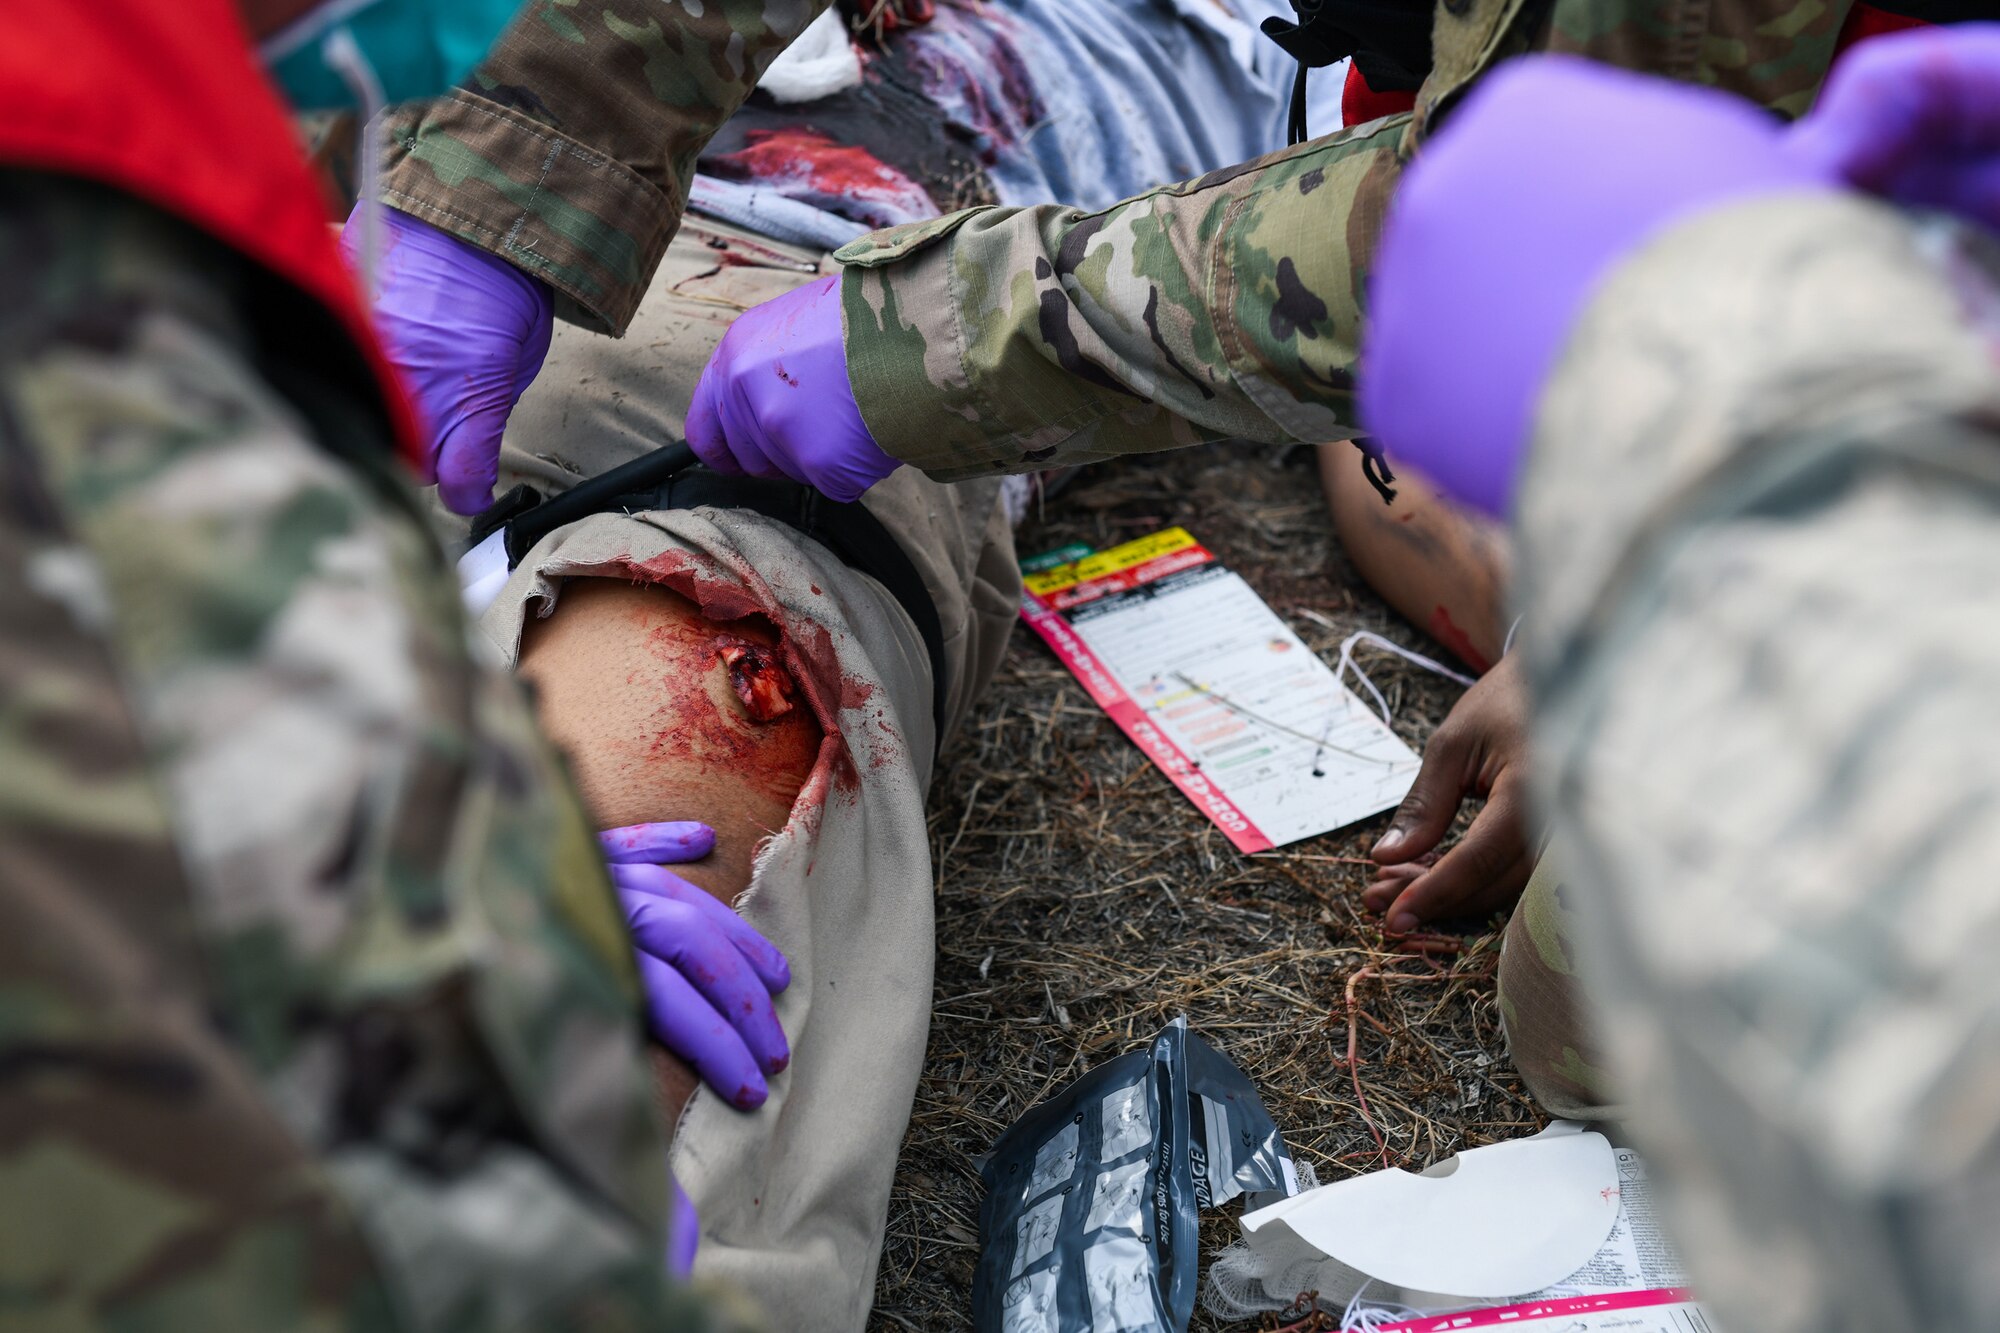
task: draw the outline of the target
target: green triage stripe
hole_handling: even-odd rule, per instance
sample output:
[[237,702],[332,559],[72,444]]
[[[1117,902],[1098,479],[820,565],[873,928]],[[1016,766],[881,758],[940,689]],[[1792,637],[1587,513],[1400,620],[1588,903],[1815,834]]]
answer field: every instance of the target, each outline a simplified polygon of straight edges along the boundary
[[1094,548],[1082,543],[1072,543],[1051,551],[1021,559],[1019,565],[1024,574],[1041,573],[1064,565],[1071,564],[1093,553]]

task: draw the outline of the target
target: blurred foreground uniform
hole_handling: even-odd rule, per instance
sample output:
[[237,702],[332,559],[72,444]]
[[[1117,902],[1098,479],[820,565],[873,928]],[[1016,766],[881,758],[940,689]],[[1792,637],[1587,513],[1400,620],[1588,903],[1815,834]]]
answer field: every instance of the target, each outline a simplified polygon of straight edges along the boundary
[[[1995,228],[1990,117],[2000,86],[2000,23],[1884,37],[1843,59],[1810,116],[1785,128],[1725,97],[1565,59],[1526,60],[1495,74],[1410,172],[1377,253],[1362,411],[1384,444],[1466,502],[1514,512],[1535,783],[1574,883],[1565,904],[1600,1043],[1636,1144],[1656,1157],[1695,1290],[1736,1333],[1994,1329],[2000,1322],[1990,1251],[2000,1234],[2000,894],[2000,770],[1988,724],[2000,675],[2000,367],[2000,259]],[[1564,154],[1547,154],[1529,131],[1557,113],[1576,117]]]
[[1670,227],[1611,272],[1588,305],[1541,400],[1519,517],[1524,646],[1538,700],[1536,763],[1578,884],[1591,888],[1573,923],[1624,1102],[1681,1194],[1680,1236],[1705,1296],[1742,1331],[1987,1329],[2000,1325],[1991,1254],[2000,1232],[2000,893],[2000,780],[1991,725],[2000,673],[2000,372],[2000,272],[1990,240],[1831,193],[1786,195],[1727,207]]
[[329,239],[318,196],[234,8],[224,0],[9,7],[0,21],[0,254],[0,898],[0,1306],[19,1328],[334,1329],[701,1329],[714,1322],[663,1278],[666,1165],[641,1052],[637,980],[594,839],[514,686],[472,660],[453,578],[399,472],[395,441],[411,434]]

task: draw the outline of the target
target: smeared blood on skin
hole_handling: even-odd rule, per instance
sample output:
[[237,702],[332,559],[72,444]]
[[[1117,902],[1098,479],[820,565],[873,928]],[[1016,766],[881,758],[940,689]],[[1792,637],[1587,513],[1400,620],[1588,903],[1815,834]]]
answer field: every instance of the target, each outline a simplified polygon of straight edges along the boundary
[[703,680],[716,665],[714,630],[698,622],[676,621],[645,629],[646,650],[657,664],[656,705],[642,747],[648,759],[700,764],[703,771],[724,774],[776,800],[793,801],[799,773],[818,761],[819,741],[805,716],[758,723],[734,703],[717,701]]
[[775,650],[758,643],[730,635],[723,635],[714,639],[713,650],[728,671],[730,683],[751,719],[760,723],[768,723],[793,711],[797,687]]
[[1439,603],[1435,608],[1427,629],[1432,636],[1451,650],[1476,672],[1483,674],[1492,665],[1475,646],[1469,635],[1453,621],[1446,607]]
[[[674,642],[652,645],[663,679],[674,682],[649,748],[656,757],[673,755],[749,783],[789,803],[784,832],[813,844],[829,803],[854,801],[860,793],[859,763],[874,771],[909,759],[909,748],[874,683],[841,670],[834,636],[820,622],[789,610],[750,563],[735,553],[706,555],[674,551],[643,561],[622,561],[614,568],[636,582],[661,585],[694,603],[706,621],[736,624],[771,636],[777,642],[760,645],[774,653],[805,707],[766,725],[719,706],[707,689],[689,691],[684,681],[714,669],[716,626],[682,621],[658,629]],[[803,742],[812,735],[806,714],[819,724],[819,736],[803,786],[796,775],[807,767],[804,752],[783,743],[787,734]],[[839,724],[843,714],[857,722],[845,735]]]
[[[717,573],[708,559],[673,550],[644,561],[621,561],[620,569],[636,582],[664,585],[694,603],[712,621],[747,621],[776,627],[779,657],[822,734],[812,771],[792,804],[791,822],[809,836],[815,833],[828,798],[837,794],[849,798],[859,793],[859,774],[837,723],[841,708],[865,706],[873,688],[841,673],[830,634],[815,621],[788,616],[763,580],[746,561],[731,569],[741,583]],[[696,701],[711,719],[719,716],[704,697]],[[731,730],[737,736],[755,735],[746,724]],[[712,630],[705,636],[704,646],[713,639]]]

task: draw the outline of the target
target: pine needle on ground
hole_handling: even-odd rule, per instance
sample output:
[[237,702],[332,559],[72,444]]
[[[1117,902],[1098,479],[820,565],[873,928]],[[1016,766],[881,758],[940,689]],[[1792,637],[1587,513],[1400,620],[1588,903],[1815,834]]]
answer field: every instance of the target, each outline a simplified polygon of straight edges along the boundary
[[[945,756],[931,795],[930,824],[938,880],[937,973],[927,1062],[896,1177],[871,1328],[966,1330],[982,1193],[973,1161],[1021,1114],[1094,1065],[1142,1044],[1177,1013],[1247,1073],[1297,1154],[1325,1181],[1391,1164],[1419,1168],[1466,1148],[1534,1133],[1543,1123],[1506,1060],[1493,988],[1498,922],[1476,923],[1420,955],[1394,949],[1359,905],[1369,851],[1387,816],[1256,858],[1240,856],[1105,718],[1033,636],[1018,628],[999,677]],[[1445,650],[1391,612],[1361,582],[1335,542],[1310,451],[1220,446],[1099,465],[1030,517],[1019,537],[1024,555],[1079,540],[1099,549],[1178,522],[1223,558],[1330,664],[1346,634],[1368,628],[1444,660]],[[1459,695],[1459,686],[1384,655],[1366,665],[1394,709],[1397,732],[1419,749]],[[1204,1257],[1236,1237],[1234,1205],[1204,1222]],[[1218,1327],[1197,1309],[1195,1329]]]

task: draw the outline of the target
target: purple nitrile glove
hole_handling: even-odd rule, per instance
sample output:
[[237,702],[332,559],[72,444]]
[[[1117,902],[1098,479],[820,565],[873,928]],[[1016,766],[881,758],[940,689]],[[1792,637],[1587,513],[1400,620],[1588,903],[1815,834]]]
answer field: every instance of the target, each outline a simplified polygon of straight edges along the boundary
[[699,1217],[692,1202],[676,1179],[672,1183],[672,1214],[669,1233],[667,1260],[668,1271],[676,1278],[685,1279],[690,1275],[699,1244]]
[[[374,313],[388,356],[402,374],[428,437],[430,473],[446,506],[458,514],[477,514],[490,504],[497,477],[502,432],[515,403],[540,370],[549,348],[553,327],[553,300],[549,288],[504,260],[398,210],[377,205],[380,245]],[[371,206],[363,201],[350,217],[340,240],[350,263],[357,263],[361,209]]]
[[768,1092],[765,1077],[785,1069],[791,1052],[770,998],[790,984],[789,966],[782,953],[727,905],[664,867],[666,863],[699,859],[713,849],[714,832],[699,823],[655,823],[608,830],[599,837],[634,940],[653,1029],[661,1044],[690,1063],[705,1082],[734,1105],[747,1111],[763,1104]]
[[1749,103],[1727,95],[1625,73],[1573,57],[1530,57],[1508,62],[1486,78],[1407,171],[1390,209],[1371,281],[1371,311],[1360,384],[1361,418],[1394,458],[1413,464],[1455,497],[1497,516],[1507,511],[1538,398],[1594,285],[1616,262],[1672,221],[1753,195],[1813,186],[1826,178],[1783,148],[1781,126]]
[[718,472],[771,478],[786,477],[811,485],[833,500],[851,502],[902,464],[876,445],[853,396],[846,364],[839,275],[831,275],[746,311],[726,333],[699,379],[686,419],[688,442],[703,463]]
[[2000,24],[1980,23],[1908,31],[1871,39],[1853,48],[1836,64],[1816,105],[1787,135],[1787,149],[1814,171],[1901,204],[1947,209],[1991,228],[2000,228]]

